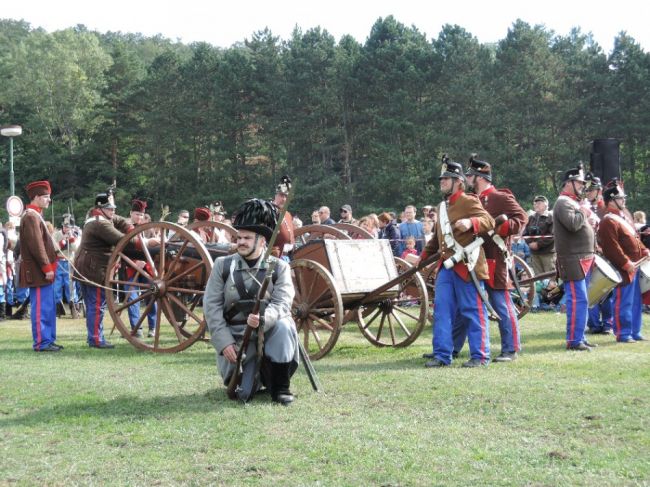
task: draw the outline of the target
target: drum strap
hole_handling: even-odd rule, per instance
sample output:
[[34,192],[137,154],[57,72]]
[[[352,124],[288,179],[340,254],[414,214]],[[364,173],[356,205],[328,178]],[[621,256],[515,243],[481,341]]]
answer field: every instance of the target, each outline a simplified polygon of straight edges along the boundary
[[626,220],[619,215],[618,215],[614,213],[608,213],[603,217],[613,219],[622,225],[630,235],[636,236],[637,234],[636,229]]

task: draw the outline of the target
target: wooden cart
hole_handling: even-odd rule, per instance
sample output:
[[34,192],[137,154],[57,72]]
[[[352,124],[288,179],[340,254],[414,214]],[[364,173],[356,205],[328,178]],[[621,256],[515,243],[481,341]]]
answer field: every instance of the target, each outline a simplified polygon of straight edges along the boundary
[[400,279],[400,274],[412,266],[401,259],[393,257],[388,241],[373,239],[341,239],[327,238],[311,240],[294,251],[291,266],[295,289],[293,316],[305,348],[313,361],[322,358],[334,347],[343,325],[349,322],[356,322],[364,336],[376,346],[404,347],[410,344],[419,336],[427,321],[429,303],[426,285],[420,274],[416,273],[405,279]]

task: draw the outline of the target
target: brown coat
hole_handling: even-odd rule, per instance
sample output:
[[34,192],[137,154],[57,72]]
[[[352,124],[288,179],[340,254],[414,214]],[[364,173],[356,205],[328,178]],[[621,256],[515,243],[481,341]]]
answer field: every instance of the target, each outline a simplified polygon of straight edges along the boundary
[[[88,219],[83,227],[82,238],[75,262],[75,267],[80,275],[98,284],[103,284],[105,280],[108,262],[115,246],[127,232],[133,228],[125,218],[115,215],[111,221],[102,216],[93,216]],[[78,277],[76,272],[74,277]]]
[[22,262],[20,268],[19,282],[21,287],[41,287],[54,283],[45,279],[45,273],[49,271],[55,271],[57,258],[56,249],[42,218],[36,210],[29,206],[21,218],[20,231],[20,254]]
[[641,259],[646,248],[640,240],[638,233],[633,224],[621,222],[616,216],[624,217],[620,215],[620,212],[614,209],[608,209],[600,222],[598,230],[598,237],[602,247],[603,254],[608,261],[618,270],[623,280],[622,285],[626,285],[630,283],[634,276],[634,272],[629,273],[622,268],[630,261],[633,263]]
[[[487,211],[482,206],[477,196],[460,191],[448,197],[447,212],[452,227],[454,238],[463,248],[475,240],[476,235],[486,233],[494,228],[494,221]],[[436,230],[426,246],[422,254],[423,259],[440,251],[442,255],[441,262],[452,256],[455,252],[446,246],[442,233],[441,225],[437,225]],[[482,280],[488,279],[488,270],[484,252],[481,247],[480,256],[475,271],[478,278]],[[469,231],[463,232],[454,227],[455,222],[465,218],[471,218],[473,226]],[[469,281],[466,265],[460,262],[454,268],[459,275]]]
[[583,211],[591,211],[582,209],[577,201],[566,195],[560,195],[553,208],[553,214],[555,245],[557,256],[557,266],[561,280],[572,281],[584,279],[589,269],[589,264],[593,261],[595,245],[595,238],[593,229]]
[[[478,196],[483,206],[494,219],[500,215],[506,215],[509,219],[498,228],[496,233],[502,237],[509,251],[511,247],[511,235],[517,235],[524,227],[528,219],[527,214],[518,203],[512,193],[507,189],[497,189],[492,185]],[[485,242],[483,246],[490,271],[493,272],[493,279],[492,288],[501,290],[510,288],[510,279],[505,260],[501,251],[490,236],[484,235]]]

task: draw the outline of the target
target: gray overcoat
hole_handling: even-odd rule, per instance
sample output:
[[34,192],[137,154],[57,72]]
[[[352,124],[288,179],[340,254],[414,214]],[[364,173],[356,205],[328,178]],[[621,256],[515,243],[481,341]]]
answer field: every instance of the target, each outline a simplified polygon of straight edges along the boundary
[[[232,274],[241,272],[246,289],[250,288],[263,260],[262,256],[253,268],[249,268],[247,263],[237,253],[231,256],[218,258],[215,262],[205,290],[203,306],[208,328],[211,336],[211,342],[217,354],[217,367],[226,385],[234,369],[234,365],[227,361],[221,352],[231,343],[240,346],[246,328],[246,324],[229,325],[224,317],[224,309],[230,309],[231,305],[240,299]],[[279,321],[290,322],[292,326],[291,339],[280,343],[278,349],[269,350],[269,340],[265,339],[266,344],[265,353],[273,362],[298,362],[297,334],[291,316],[291,308],[294,297],[294,289],[289,265],[284,261],[271,256],[276,262],[277,279],[269,284],[266,296],[267,303],[264,312],[264,330],[266,338],[274,332],[274,328]],[[255,350],[251,345],[256,343],[256,332],[251,337],[245,363],[249,363],[255,359]],[[223,280],[224,264],[227,260],[231,262],[226,281]],[[246,317],[241,312],[233,317],[232,321],[245,321]]]

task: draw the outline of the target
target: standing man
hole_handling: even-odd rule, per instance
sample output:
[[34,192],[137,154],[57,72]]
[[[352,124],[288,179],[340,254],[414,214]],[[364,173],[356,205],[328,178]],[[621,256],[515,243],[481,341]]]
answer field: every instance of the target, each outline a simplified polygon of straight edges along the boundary
[[[286,211],[273,247],[272,254],[275,257],[282,258],[288,261],[287,255],[292,251],[295,245],[294,226],[294,219],[290,212]],[[277,185],[273,203],[280,213],[284,207],[288,198],[291,179],[287,176],[283,176],[279,184]]]
[[413,237],[416,242],[416,248],[418,255],[422,252],[425,240],[422,222],[415,219],[416,215],[416,208],[412,205],[405,206],[404,215],[404,221],[399,226],[400,234],[402,242],[401,251],[403,252],[405,248],[404,243],[407,237]]
[[566,312],[567,316],[566,333],[566,346],[568,350],[589,351],[594,347],[586,341],[584,335],[588,314],[587,276],[594,260],[595,238],[593,229],[588,220],[591,214],[591,210],[580,204],[585,183],[585,178],[581,163],[574,169],[567,170],[564,175],[562,190],[553,208],[554,235],[557,254],[557,265],[560,277],[563,281],[566,295]]
[[51,200],[51,187],[47,180],[33,182],[27,185],[26,189],[30,202],[27,206],[21,220],[20,242],[21,250],[20,257],[21,261],[19,280],[21,286],[30,288],[31,317],[33,341],[33,350],[39,352],[57,352],[64,348],[56,344],[56,310],[54,292],[54,281],[57,265],[56,250],[42,215],[44,210],[49,207]]
[[[131,267],[126,268],[126,280],[135,284],[132,285],[125,285],[124,290],[127,301],[137,300],[139,295],[142,288],[135,283],[147,283],[148,281],[134,269]],[[144,200],[133,199],[130,214],[130,224],[136,227],[145,223],[145,215],[147,204]],[[143,338],[143,333],[140,327],[136,330],[136,326],[140,320],[140,309],[141,303],[137,302],[128,307],[128,315],[131,328],[133,335],[139,338]],[[147,314],[148,330],[148,338],[155,337],[155,331],[157,311],[157,303],[154,302]],[[148,267],[145,261],[136,260],[135,263],[141,268],[145,268],[151,276],[152,272]]]
[[348,204],[344,204],[340,209],[340,219],[337,223],[345,223],[354,225],[358,225],[358,220],[354,219],[351,206]]
[[86,310],[87,340],[89,347],[101,349],[113,349],[114,345],[106,341],[103,332],[103,319],[106,307],[105,290],[103,286],[107,271],[107,267],[113,248],[125,234],[134,228],[126,219],[115,214],[116,207],[111,193],[99,193],[95,199],[95,205],[89,212],[89,216],[84,225],[82,238],[75,262],[76,273],[75,278],[81,280],[81,287]]
[[535,275],[555,270],[555,262],[556,258],[553,231],[553,215],[548,209],[549,202],[545,196],[541,195],[535,197],[533,202],[534,212],[530,217],[522,235],[524,236],[530,250],[531,258],[531,263]]
[[218,368],[225,385],[229,383],[235,368],[238,350],[242,345],[243,336],[247,325],[255,329],[245,352],[241,386],[237,392],[239,399],[246,401],[258,390],[256,335],[261,330],[264,334],[262,379],[271,392],[273,401],[287,406],[295,399],[290,390],[290,379],[298,365],[298,339],[295,325],[291,317],[291,310],[294,294],[289,265],[282,260],[270,257],[276,261],[273,277],[263,301],[258,315],[251,312],[268,266],[263,257],[267,243],[277,222],[277,211],[275,206],[263,200],[251,199],[239,208],[234,219],[234,227],[238,230],[237,253],[216,260],[205,290],[204,301],[204,310],[211,337],[211,342],[216,351]]
[[[511,278],[514,269],[509,269],[507,260],[512,258],[511,236],[516,235],[522,230],[528,219],[527,214],[518,203],[510,190],[496,188],[492,184],[491,165],[472,156],[469,161],[469,166],[465,175],[469,186],[477,193],[484,208],[498,223],[493,236],[485,236],[484,250],[487,261],[489,276],[486,286],[490,302],[498,315],[499,330],[501,338],[501,354],[493,360],[497,362],[510,362],[516,359],[521,347],[517,312],[512,301],[510,290],[514,285]],[[466,330],[462,332],[460,346],[455,338],[454,351],[460,351],[466,335]],[[515,265],[511,260],[510,265]]]
[[327,225],[334,225],[336,222],[332,219],[330,215],[330,211],[329,207],[325,206],[321,206],[318,211],[319,218],[320,224]]
[[[613,291],[601,302],[589,308],[587,327],[587,333],[596,334],[611,334],[613,326]],[[606,210],[603,198],[601,179],[588,172],[586,178],[585,197],[593,213],[590,221],[597,235],[600,218],[605,214]],[[598,252],[602,254],[599,243],[598,237],[596,240],[596,248]]]
[[439,208],[439,222],[433,236],[429,241],[421,256],[421,261],[440,250],[441,256],[439,262],[446,264],[439,268],[435,284],[435,291],[433,337],[433,358],[424,365],[428,367],[445,367],[451,364],[453,348],[452,327],[457,316],[467,323],[471,359],[463,364],[463,367],[475,367],[486,366],[490,360],[488,315],[481,296],[484,292],[483,281],[488,278],[488,271],[483,248],[478,246],[478,254],[475,267],[470,271],[464,258],[449,260],[457,253],[458,247],[465,247],[472,243],[480,234],[486,233],[494,228],[494,221],[482,206],[477,196],[465,194],[465,182],[461,165],[444,157],[440,177],[440,188],[445,198]]
[[641,334],[642,316],[642,303],[639,272],[634,263],[650,255],[650,251],[643,244],[633,224],[625,218],[625,208],[626,198],[622,184],[620,182],[604,190],[604,199],[606,206],[606,212],[599,225],[598,236],[601,243],[604,255],[618,271],[622,278],[622,282],[614,291],[614,328],[617,342],[628,343],[645,340]]
[[54,239],[58,246],[58,261],[55,279],[55,300],[57,311],[57,316],[64,315],[64,302],[69,303],[71,315],[76,318],[77,312],[75,308],[75,304],[78,300],[76,295],[74,286],[71,287],[70,270],[70,262],[74,260],[74,255],[78,248],[80,239],[75,228],[75,224],[74,219],[71,214],[63,214],[62,229],[55,232]]

